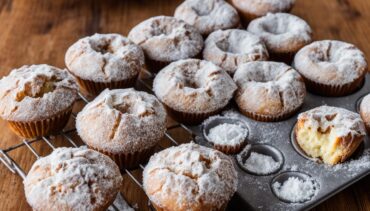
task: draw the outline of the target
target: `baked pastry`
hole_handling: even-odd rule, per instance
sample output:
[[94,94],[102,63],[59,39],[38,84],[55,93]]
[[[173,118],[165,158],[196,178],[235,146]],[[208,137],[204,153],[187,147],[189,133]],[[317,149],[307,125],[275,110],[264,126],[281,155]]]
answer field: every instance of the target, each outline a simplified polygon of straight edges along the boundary
[[48,65],[31,65],[12,70],[8,76],[3,77],[0,81],[0,117],[7,121],[11,129],[18,135],[25,138],[32,138],[51,134],[62,130],[67,123],[69,119],[74,102],[78,99],[78,86],[71,75],[67,71]]
[[332,165],[343,162],[350,157],[364,139],[366,134],[364,124],[359,114],[350,111],[342,108],[326,106],[321,106],[302,113],[298,117],[298,121],[295,130],[296,141],[302,150],[310,157],[321,159],[324,163]]
[[174,61],[200,56],[201,51],[203,47],[203,40],[202,36],[195,27],[175,18],[166,16],[156,16],[158,17],[153,17],[142,22],[133,28],[129,33],[128,37],[143,48],[146,58],[146,64],[148,69],[154,72],[157,72],[170,63]]
[[154,95],[132,89],[118,89],[116,90],[105,90],[96,98],[85,106],[83,110],[77,115],[76,122],[76,128],[79,135],[84,142],[91,148],[110,156],[120,167],[129,169],[137,167],[140,163],[145,162],[153,152],[156,145],[164,135],[166,128],[166,113],[164,108]]
[[210,62],[196,59],[187,59],[174,62],[163,69],[158,73],[153,82],[153,89],[156,95],[167,108],[168,111],[171,116],[178,121],[189,124],[195,124],[199,123],[208,117],[221,111],[228,103],[236,89],[236,86],[232,79],[227,73],[217,66]]
[[287,118],[293,115],[301,106],[303,104],[306,93],[305,85],[301,76],[291,67],[283,63],[273,62],[251,62],[242,65],[238,68],[234,76],[234,80],[238,87],[238,89],[235,95],[235,100],[241,112],[245,115],[253,119],[260,121],[279,121]]
[[230,4],[223,0],[186,0],[175,9],[174,17],[182,20],[193,26],[205,37],[214,31],[222,29],[227,29],[236,28],[240,25],[240,21],[238,13]]
[[365,126],[369,134],[370,134],[370,94],[367,94],[362,100],[360,104],[360,114],[365,124]]
[[252,20],[259,17],[263,16],[269,13],[288,12],[291,10],[294,5],[295,1],[296,0],[229,0],[230,4],[236,8],[243,19],[245,23],[247,23]]
[[317,41],[301,49],[296,55],[294,59],[293,65],[304,78],[308,90],[314,93],[325,96],[344,96],[352,93],[361,87],[363,83],[367,70],[367,62],[363,53],[363,52],[351,44],[340,41],[328,40],[324,40],[322,41]]
[[232,160],[227,156],[219,151],[204,147],[193,143],[189,143],[174,147],[168,148],[152,156],[143,173],[143,186],[146,193],[157,211],[184,211],[191,210],[195,211],[208,210],[224,210],[237,188],[238,178]]
[[247,30],[257,35],[265,42],[266,46],[269,51],[270,55],[270,59],[284,62],[290,65],[294,55],[294,54],[304,46],[308,44],[312,41],[312,30],[310,26],[302,19],[296,16],[286,13],[280,13],[272,14],[270,13],[265,16],[254,20],[250,23]]
[[55,210],[63,211],[78,210],[105,211],[114,201],[122,182],[122,177],[116,164],[108,157],[95,151],[84,148],[58,148],[48,156],[38,159],[33,165],[24,181],[25,194],[27,201],[34,210],[42,211]]
[[81,87],[89,93],[93,95],[98,95],[103,90],[107,88],[113,89],[118,88],[126,88],[133,87],[140,72],[144,65],[144,54],[141,48],[127,38],[117,34],[94,34],[93,36],[85,37],[79,40],[68,49],[65,56],[65,63],[69,70],[76,78]]
[[205,42],[205,47],[203,51],[203,58],[214,63],[222,68],[230,74],[233,75],[238,66],[244,63],[255,61],[260,61],[267,60],[269,56],[268,52],[263,41],[257,36],[249,32],[243,30],[235,29],[223,30],[225,31],[219,30],[214,32],[209,35]]

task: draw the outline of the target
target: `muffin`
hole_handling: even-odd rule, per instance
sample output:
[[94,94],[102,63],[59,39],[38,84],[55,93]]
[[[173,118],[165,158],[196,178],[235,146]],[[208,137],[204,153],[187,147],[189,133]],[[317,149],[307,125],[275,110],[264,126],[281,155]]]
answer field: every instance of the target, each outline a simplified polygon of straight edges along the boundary
[[301,49],[297,54],[294,59],[293,65],[304,78],[308,90],[313,93],[325,96],[344,96],[352,93],[362,86],[367,70],[367,62],[362,51],[361,51],[353,45],[345,42],[330,40],[326,40],[322,41],[317,41]]
[[58,148],[48,156],[38,159],[33,165],[24,181],[24,185],[26,198],[32,209],[40,211],[57,210],[61,211],[78,210],[105,211],[114,201],[122,182],[122,177],[116,164],[108,157],[95,151],[84,148]]
[[316,159],[321,159],[324,163],[332,165],[343,162],[353,154],[363,140],[366,134],[364,124],[359,114],[350,111],[342,108],[326,106],[321,106],[302,113],[298,117],[298,121],[295,130],[295,134],[296,140],[301,149],[309,156]]
[[362,100],[360,106],[360,114],[365,124],[365,126],[369,134],[370,134],[370,94],[367,94]]
[[153,89],[156,95],[166,107],[170,115],[179,122],[190,124],[195,124],[199,123],[208,117],[221,111],[228,103],[236,89],[236,86],[231,77],[219,67],[210,62],[196,59],[187,59],[174,62],[163,69],[158,73],[153,82]]
[[243,30],[235,29],[223,30],[225,31],[219,30],[214,32],[209,35],[205,42],[205,47],[203,53],[203,59],[210,61],[219,66],[229,73],[231,75],[233,75],[238,66],[244,63],[255,61],[263,61],[268,59],[269,55],[264,43],[259,37],[249,32]]
[[195,27],[175,18],[166,16],[156,16],[158,17],[153,17],[142,22],[133,28],[129,33],[128,37],[137,44],[141,46],[144,51],[146,58],[146,62],[147,68],[153,72],[157,72],[170,63],[174,61],[195,57],[199,57],[203,46],[203,40],[202,36]]
[[238,87],[238,89],[235,95],[235,100],[241,113],[255,120],[271,122],[283,120],[293,115],[303,104],[306,93],[305,85],[301,76],[291,67],[283,63],[273,62],[251,62],[242,65],[238,68],[234,76],[234,80]]
[[192,211],[211,210],[218,211],[225,210],[227,204],[237,189],[238,178],[232,160],[227,156],[219,151],[204,147],[193,143],[189,143],[174,147],[168,148],[152,156],[143,173],[143,186],[146,193],[157,211],[177,211],[194,210]]
[[265,16],[254,20],[250,23],[247,30],[259,36],[265,43],[270,55],[271,60],[281,61],[290,64],[296,52],[304,46],[308,44],[312,41],[312,32],[311,28],[305,21],[298,17],[290,14],[284,13],[280,13],[272,14],[270,13]]
[[294,5],[295,1],[296,0],[229,0],[230,4],[236,8],[243,19],[245,23],[247,23],[254,19],[265,15],[269,13],[288,12],[291,10]]
[[76,128],[79,135],[86,145],[91,148],[110,156],[119,165],[121,169],[125,168],[130,169],[137,167],[140,163],[145,162],[153,152],[156,145],[164,135],[166,128],[166,113],[164,108],[154,95],[132,89],[118,89],[116,90],[105,90],[96,98],[85,106],[83,110],[77,115],[76,122]]
[[228,29],[235,28],[239,27],[240,23],[238,12],[229,4],[223,0],[186,0],[180,5],[175,9],[174,17],[182,20],[193,26],[205,37],[214,31],[222,29]]
[[24,138],[33,138],[52,134],[62,130],[67,123],[71,113],[73,105],[78,97],[78,86],[71,75],[66,71],[49,65],[31,65],[12,70],[8,76],[3,77],[0,81],[0,117],[7,121],[11,129],[18,135]]
[[96,34],[92,36],[82,38],[72,45],[67,51],[65,57],[65,63],[69,70],[76,78],[81,87],[90,94],[97,95],[103,90],[107,88],[113,89],[120,88],[126,88],[133,87],[140,72],[144,65],[144,54],[141,48],[127,38],[117,34]]

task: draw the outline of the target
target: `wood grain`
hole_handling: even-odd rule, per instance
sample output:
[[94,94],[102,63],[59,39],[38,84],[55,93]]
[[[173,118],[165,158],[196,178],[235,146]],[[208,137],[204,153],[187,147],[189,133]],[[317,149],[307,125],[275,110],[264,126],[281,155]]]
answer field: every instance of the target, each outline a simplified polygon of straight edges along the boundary
[[[172,15],[175,7],[179,4],[179,0],[88,0],[0,0],[0,76],[8,74],[12,68],[20,67],[25,64],[36,64],[45,63],[64,68],[64,54],[67,48],[80,37],[93,34],[97,32],[102,33],[114,32],[126,35],[131,28],[146,18],[157,15]],[[338,39],[353,43],[363,50],[366,55],[370,55],[370,0],[297,0],[293,13],[307,20],[315,32],[314,39]],[[370,177],[367,177],[320,205],[313,210],[370,210]],[[24,197],[22,180],[17,176],[9,172],[5,165],[0,165],[0,210],[30,210]],[[145,210],[146,206],[145,195],[131,180],[127,180],[121,190],[130,203],[139,205],[140,210]],[[23,148],[10,153],[13,157],[27,172],[35,159],[31,152]],[[0,121],[1,134],[0,141],[0,148],[4,149],[22,141],[10,132],[4,121]],[[45,144],[38,144],[33,145],[37,151],[44,155],[51,151]],[[175,131],[175,133],[185,141],[190,137],[184,137],[184,132]],[[141,174],[138,170],[135,174],[139,180]],[[61,140],[56,140],[56,143],[61,144]]]

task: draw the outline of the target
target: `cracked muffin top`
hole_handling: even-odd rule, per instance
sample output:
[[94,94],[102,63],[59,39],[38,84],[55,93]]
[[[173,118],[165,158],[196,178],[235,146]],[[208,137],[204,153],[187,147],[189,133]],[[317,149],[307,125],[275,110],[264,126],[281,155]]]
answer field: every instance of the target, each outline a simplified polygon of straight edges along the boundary
[[308,23],[302,19],[294,15],[286,13],[268,13],[267,15],[256,19],[250,22],[248,26],[247,30],[257,35],[265,42],[266,46],[271,53],[286,53],[295,52],[312,41],[312,30]]
[[95,34],[95,35],[83,38],[74,43],[67,51],[65,57],[65,63],[71,73],[80,78],[96,82],[104,82],[119,81],[131,78],[137,76],[144,64],[144,54],[141,48],[127,38],[117,34]]
[[201,34],[206,36],[212,32],[221,29],[226,29],[235,28],[239,26],[240,22],[238,12],[229,4],[223,0],[186,0],[180,5],[175,9],[174,17],[182,20],[196,27]]
[[98,152],[82,147],[80,148],[59,148],[54,151],[48,156],[38,159],[33,165],[24,181],[25,193],[27,200],[34,210],[90,210],[92,211],[105,210],[115,198],[121,185],[122,179],[118,166],[108,157]]
[[234,76],[234,80],[238,87],[235,97],[238,106],[244,110],[262,115],[282,115],[294,111],[300,107],[303,103],[306,93],[305,85],[303,79],[298,72],[291,67],[283,63],[273,62],[260,62],[251,62],[241,65],[237,70]]
[[77,132],[85,143],[90,146],[113,154],[134,152],[149,148],[155,145],[163,136],[166,129],[166,113],[163,106],[156,97],[145,92],[137,91],[133,89],[122,89],[110,90],[106,89],[97,97],[91,102],[87,104],[81,112],[77,115],[76,124]]
[[148,58],[154,60],[164,62],[168,62],[195,57],[201,52],[203,45],[203,38],[196,28],[184,22],[173,17],[165,16],[156,16],[158,17],[153,17],[142,22],[136,26],[130,31],[128,36],[132,41],[141,46]]
[[313,81],[324,84],[328,84],[341,85],[350,83],[362,77],[366,74],[368,65],[365,57],[362,51],[352,44],[340,41],[332,40],[324,40],[320,41],[316,41],[302,48],[296,55],[294,59],[293,65],[301,75]]
[[236,89],[236,86],[231,77],[222,69],[211,62],[197,59],[187,59],[174,62],[172,63],[160,71],[155,78],[153,82],[153,89],[157,97],[166,105],[177,111],[189,113],[207,113],[216,111],[227,105]]
[[164,210],[177,210],[181,211],[190,210],[220,210],[230,199],[236,190],[238,182],[237,174],[232,161],[228,156],[216,150],[201,146],[193,143],[189,143],[174,147],[168,148],[152,156],[143,173],[143,183],[144,189],[151,201],[158,207]]
[[10,121],[22,121],[24,122],[37,121],[49,118],[62,112],[71,107],[78,97],[78,86],[71,75],[67,71],[51,66],[43,64],[44,65],[38,65],[24,66],[18,69],[13,69],[8,76],[3,77],[0,81],[0,114],[3,119]]
[[244,63],[255,61],[263,61],[268,59],[269,55],[264,43],[259,37],[251,33],[244,30],[234,29],[230,29],[228,30],[219,30],[214,32],[209,35],[205,42],[205,47],[203,51],[203,55],[204,59],[212,62],[221,67],[230,74],[233,75],[238,66]]

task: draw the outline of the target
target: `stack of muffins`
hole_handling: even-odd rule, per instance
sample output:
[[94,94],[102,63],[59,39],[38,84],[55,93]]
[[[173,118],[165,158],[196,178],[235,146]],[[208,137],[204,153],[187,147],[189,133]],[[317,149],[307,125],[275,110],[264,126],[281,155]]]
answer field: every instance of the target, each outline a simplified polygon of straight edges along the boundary
[[[362,52],[353,45],[340,41],[328,40],[312,42],[312,29],[303,19],[287,13],[293,6],[295,0],[230,0],[231,5],[223,0],[187,0],[177,7],[173,17],[159,16],[145,20],[130,31],[127,38],[117,34],[98,34],[80,39],[69,48],[65,56],[67,71],[47,65],[25,66],[14,70],[0,81],[0,116],[7,121],[14,132],[23,138],[34,138],[59,132],[67,123],[74,103],[78,98],[79,88],[86,93],[97,97],[85,106],[76,119],[77,132],[88,148],[60,148],[48,156],[40,159],[35,163],[24,182],[27,201],[36,210],[104,210],[111,204],[118,191],[122,180],[119,169],[134,168],[151,158],[143,173],[144,188],[156,210],[224,210],[237,188],[237,176],[232,160],[221,152],[192,143],[166,149],[152,156],[155,147],[165,134],[167,114],[181,123],[197,124],[212,115],[220,113],[233,98],[242,114],[257,121],[281,121],[294,115],[304,103],[306,90],[324,96],[344,96],[352,93],[361,87],[367,70],[367,62]],[[322,106],[299,115],[296,130],[297,142],[309,156],[322,159],[325,163],[335,164],[346,160],[364,139],[366,126],[370,131],[370,94],[361,103],[361,113],[364,123],[358,114],[339,108]],[[144,68],[156,74],[153,84],[154,95],[133,89],[136,79]],[[322,146],[322,152],[314,151],[328,140],[331,145]],[[242,28],[242,23],[249,24],[246,31]]]

